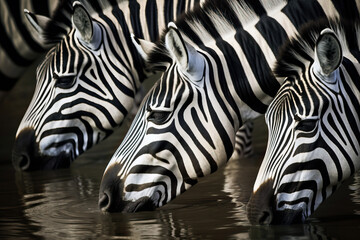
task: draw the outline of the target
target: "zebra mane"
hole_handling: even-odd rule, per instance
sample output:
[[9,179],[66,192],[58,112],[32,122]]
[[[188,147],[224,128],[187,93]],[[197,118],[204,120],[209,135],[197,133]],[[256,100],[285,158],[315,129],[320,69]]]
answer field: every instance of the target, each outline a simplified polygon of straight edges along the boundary
[[326,28],[332,29],[337,35],[341,45],[344,57],[348,54],[354,54],[351,50],[360,51],[360,41],[357,36],[360,36],[360,23],[359,19],[346,20],[332,19],[328,20],[323,18],[322,20],[310,23],[306,25],[299,31],[299,35],[291,39],[286,43],[282,47],[278,61],[277,61],[273,70],[276,76],[281,78],[288,77],[293,77],[298,78],[314,60],[315,56],[315,48],[316,42],[322,30]]
[[68,0],[61,0],[59,4],[55,10],[53,15],[43,30],[42,35],[46,43],[52,44],[53,43],[59,42],[70,30],[72,26],[71,18],[72,8],[72,1]]
[[[42,34],[46,43],[56,43],[62,40],[70,31],[73,28],[72,23],[73,3],[75,0],[60,0],[60,2],[56,9],[52,17],[45,27]],[[91,16],[94,16],[94,14],[100,14],[106,9],[112,6],[118,5],[120,2],[129,1],[127,0],[76,0],[82,3],[85,7]]]
[[[245,28],[250,25],[254,25],[259,20],[262,15],[267,14],[282,8],[287,4],[288,0],[206,0],[203,5],[182,15],[175,23],[178,28],[184,31],[183,34],[196,44],[201,45],[205,44],[198,37],[194,37],[191,29],[196,29],[196,34],[202,35],[203,39],[215,39],[226,34],[237,31],[237,29]],[[152,66],[163,66],[163,63],[167,63],[171,62],[171,55],[166,49],[164,41],[166,33],[170,29],[165,29],[161,36],[157,45],[148,56],[147,62]]]

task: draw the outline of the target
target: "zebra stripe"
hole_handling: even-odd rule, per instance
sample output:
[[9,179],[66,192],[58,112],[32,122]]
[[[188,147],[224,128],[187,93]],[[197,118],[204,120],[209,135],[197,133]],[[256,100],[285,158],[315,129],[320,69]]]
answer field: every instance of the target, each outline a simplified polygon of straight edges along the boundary
[[[143,48],[148,64],[158,68],[162,62],[166,70],[144,102],[127,136],[111,159],[105,171],[100,189],[99,206],[104,211],[135,211],[151,209],[162,206],[195,184],[198,178],[208,175],[224,165],[233,154],[236,132],[243,123],[256,117],[265,112],[268,105],[280,86],[281,78],[276,79],[271,71],[283,43],[295,34],[297,27],[315,19],[326,17],[325,13],[318,1],[269,1],[258,2],[264,10],[260,15],[248,5],[255,1],[240,1],[230,0],[219,2],[209,0],[199,9],[191,12],[182,19],[170,24],[157,46],[152,49]],[[337,12],[342,17],[348,9],[344,6],[332,9],[331,16]],[[136,189],[127,187],[137,185]],[[261,34],[261,38],[253,38]],[[172,184],[167,184],[170,178]]]
[[[152,76],[154,72],[147,72],[143,61],[134,47],[130,36],[132,32],[144,36],[150,41],[155,40],[166,25],[167,21],[176,19],[180,13],[196,6],[201,1],[195,0],[164,0],[160,1],[146,0],[137,0],[120,1],[87,1],[74,3],[73,15],[61,14],[68,19],[58,18],[52,19],[42,31],[42,36],[46,43],[58,43],[47,54],[37,70],[37,84],[33,98],[18,129],[13,152],[13,161],[15,168],[24,170],[43,169],[66,167],[78,156],[110,135],[122,122],[127,113],[133,108],[135,96],[142,83],[147,77]],[[66,32],[62,22],[66,22],[82,14],[85,19],[90,15],[88,28],[84,27],[82,33],[75,25]],[[94,31],[92,39],[88,42],[82,37],[88,31]],[[72,21],[80,24],[87,21]]]
[[24,9],[28,9],[32,11],[36,10],[40,14],[44,16],[52,16],[56,10],[56,6],[60,3],[56,1],[43,0],[39,1],[29,0],[19,0],[13,1],[7,0],[0,2],[0,64],[0,76],[1,82],[0,87],[0,91],[8,91],[13,87],[17,80],[39,55],[49,48],[51,46],[43,44],[41,39],[40,39],[26,19],[24,12]]
[[[359,114],[360,86],[358,82],[360,70],[360,45],[357,37],[360,33],[359,18],[346,22],[333,21],[327,22],[317,22],[307,28],[296,38],[291,40],[278,63],[275,69],[276,74],[287,79],[270,105],[265,116],[269,131],[269,136],[267,150],[259,171],[247,209],[250,221],[255,224],[282,223],[292,223],[305,220],[338,188],[340,184],[356,172],[360,167],[360,123]],[[330,66],[332,71],[326,72]]]

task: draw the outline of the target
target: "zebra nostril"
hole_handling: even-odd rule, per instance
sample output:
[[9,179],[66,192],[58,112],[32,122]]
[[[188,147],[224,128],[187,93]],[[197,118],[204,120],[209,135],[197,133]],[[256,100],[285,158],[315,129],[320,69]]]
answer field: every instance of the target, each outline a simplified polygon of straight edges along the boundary
[[267,180],[254,192],[252,194],[247,205],[246,211],[247,211],[248,218],[251,224],[268,225],[272,223],[273,219],[272,201],[273,197],[273,190],[272,186],[273,184],[273,180]]
[[109,212],[110,210],[111,202],[110,195],[108,193],[104,192],[100,195],[102,196],[99,196],[99,200],[98,204],[100,209],[101,209],[101,211],[105,212]]
[[18,170],[24,171],[28,171],[34,169],[34,165],[35,165],[34,161],[35,157],[35,152],[38,152],[37,147],[35,143],[35,133],[33,129],[28,128],[23,130],[22,130],[17,137],[14,144],[13,149],[12,156],[13,166]]
[[269,225],[272,221],[272,216],[271,211],[263,211],[261,216],[259,217],[258,222],[261,225]]
[[30,165],[30,158],[26,155],[22,155],[19,157],[18,164],[18,168],[21,170],[25,171],[29,169]]

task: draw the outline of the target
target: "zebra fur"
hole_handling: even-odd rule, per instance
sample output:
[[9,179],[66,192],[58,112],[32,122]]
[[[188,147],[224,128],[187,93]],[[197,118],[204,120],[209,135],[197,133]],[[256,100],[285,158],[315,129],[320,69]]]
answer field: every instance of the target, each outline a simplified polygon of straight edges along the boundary
[[70,3],[71,12],[75,11],[71,2],[67,2],[59,12],[43,26],[39,26],[42,39],[48,44],[56,44],[47,54],[37,69],[37,84],[33,98],[17,131],[13,152],[13,165],[20,170],[51,169],[69,166],[74,159],[96,144],[109,136],[116,128],[120,126],[124,118],[134,106],[134,99],[143,81],[155,73],[145,71],[144,63],[135,49],[130,36],[134,33],[144,37],[150,41],[155,41],[170,20],[175,20],[181,13],[197,6],[200,1],[196,0],[169,0],[155,1],[151,0],[107,1],[94,1],[74,1],[80,12],[91,15],[90,21],[96,32],[97,41],[95,49],[80,38],[81,34],[75,25],[68,28],[64,22],[73,22],[72,14],[67,14]]
[[[145,210],[151,210],[164,205],[197,183],[198,179],[214,172],[226,163],[233,154],[236,132],[243,123],[265,113],[267,107],[275,95],[283,80],[274,76],[271,70],[278,56],[282,43],[298,33],[297,29],[307,22],[328,16],[345,16],[345,6],[336,4],[323,8],[323,1],[270,1],[277,5],[262,4],[266,1],[259,2],[262,9],[260,16],[248,3],[255,1],[239,1],[230,0],[220,2],[208,1],[200,8],[196,9],[174,23],[169,24],[159,43],[152,49],[144,48],[142,55],[146,56],[148,66],[158,69],[162,67],[165,71],[161,78],[146,97],[124,140],[112,157],[104,173],[99,195],[99,207],[104,211],[118,211],[131,212]],[[358,13],[355,2],[349,0],[350,9]]]
[[[359,18],[349,21],[318,21],[307,26],[284,47],[284,51],[274,70],[277,75],[287,79],[270,105],[265,116],[269,131],[268,146],[254,186],[252,195],[247,208],[250,221],[255,224],[281,223],[286,224],[305,221],[319,206],[323,202],[336,191],[340,184],[360,169],[360,119],[358,114],[360,110],[360,94],[358,80],[360,76],[360,43],[358,39],[360,32]],[[327,60],[323,66],[318,65],[320,58]],[[331,72],[321,72],[331,66]],[[340,51],[336,52],[337,44]],[[320,40],[323,46],[319,45]]]

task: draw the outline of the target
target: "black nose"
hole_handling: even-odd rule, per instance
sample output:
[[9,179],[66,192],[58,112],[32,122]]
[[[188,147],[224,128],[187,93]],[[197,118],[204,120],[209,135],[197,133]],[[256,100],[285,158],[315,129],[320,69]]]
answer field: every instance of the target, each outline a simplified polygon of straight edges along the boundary
[[140,198],[133,201],[125,201],[123,198],[123,191],[124,187],[123,182],[118,175],[119,171],[121,167],[118,165],[116,165],[108,169],[107,169],[103,176],[103,178],[100,186],[99,199],[98,205],[102,212],[125,212],[129,213],[141,211],[153,211],[156,207],[153,201],[147,196],[140,197]]
[[272,184],[273,186],[273,181],[267,181],[260,186],[256,192],[252,193],[252,194],[246,208],[248,218],[251,224],[258,225],[256,224],[264,225],[268,225],[272,223],[273,223],[273,212],[272,207],[273,191]]
[[18,136],[17,137],[14,144],[12,155],[12,160],[14,167],[18,170],[27,171],[31,170],[35,167],[34,160],[37,149],[35,141],[35,133],[33,129],[28,128],[23,130],[22,130]]
[[100,185],[99,198],[99,200],[98,204],[100,209],[104,212],[117,212],[122,211],[123,206],[122,199],[122,195],[121,195],[123,187],[122,182],[119,177],[120,176],[117,176],[120,169],[120,167],[114,166],[107,169],[104,174]]

